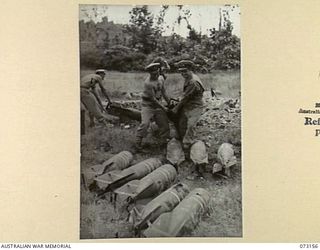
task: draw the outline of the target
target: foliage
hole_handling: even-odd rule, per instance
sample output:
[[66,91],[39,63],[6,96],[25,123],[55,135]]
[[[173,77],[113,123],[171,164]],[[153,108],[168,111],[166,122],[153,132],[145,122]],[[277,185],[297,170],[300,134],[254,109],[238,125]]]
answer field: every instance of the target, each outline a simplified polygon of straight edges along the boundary
[[162,36],[165,29],[165,16],[169,7],[167,4],[162,6],[158,15],[154,15],[148,10],[148,6],[144,5],[131,8],[129,25],[116,24],[109,21],[106,16],[96,23],[91,20],[86,22],[80,21],[79,25],[80,31],[80,53],[81,67],[103,67],[110,70],[127,71],[140,71],[157,56],[162,56],[168,60],[172,72],[176,71],[174,63],[182,59],[186,59],[193,60],[196,65],[195,71],[206,73],[216,69],[222,69],[224,70],[240,68],[240,59],[241,55],[240,44],[240,39],[236,36],[232,34],[233,29],[233,25],[230,19],[229,10],[225,9],[220,9],[220,17],[218,29],[212,28],[209,35],[203,35],[192,27],[189,20],[192,15],[191,11],[186,6],[178,5],[178,16],[175,22],[178,25],[185,22],[189,31],[188,36],[184,38],[174,32],[168,36]]
[[103,63],[106,69],[122,71],[123,72],[131,71],[135,70],[142,71],[144,67],[146,56],[144,53],[137,51],[133,50],[130,48],[124,46],[118,45],[120,46],[115,46],[110,49],[105,51],[105,55]]
[[103,65],[102,61],[101,52],[95,45],[95,44],[91,42],[87,42],[83,41],[84,42],[80,42],[80,57],[81,67],[84,68],[101,68]]
[[126,26],[126,31],[131,35],[131,39],[130,44],[132,48],[135,48],[144,53],[148,54],[155,49],[156,45],[156,40],[155,31],[153,27],[153,15],[148,11],[148,7],[145,5],[141,7],[135,7],[129,12],[131,16],[129,22],[130,24]]
[[210,52],[209,56],[215,63],[215,67],[221,69],[225,69],[240,68],[240,39],[232,34],[227,30],[222,30],[218,31],[214,30],[211,30],[211,36],[209,41],[206,41],[205,45]]

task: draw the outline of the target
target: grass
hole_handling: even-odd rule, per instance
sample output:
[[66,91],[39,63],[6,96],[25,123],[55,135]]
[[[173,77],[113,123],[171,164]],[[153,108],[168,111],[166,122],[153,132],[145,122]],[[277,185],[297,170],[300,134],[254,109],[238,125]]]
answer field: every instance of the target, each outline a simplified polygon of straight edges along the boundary
[[[110,93],[110,96],[120,97],[122,93],[130,92],[131,93],[141,92],[143,89],[143,84],[148,74],[143,72],[133,73],[108,72],[104,80],[104,85],[106,89]],[[240,71],[218,71],[208,74],[198,74],[204,85],[207,90],[213,88],[219,92],[220,92],[222,96],[229,97],[234,97],[238,96],[240,89]],[[183,83],[183,79],[181,75],[177,73],[167,74],[167,79],[165,83],[166,90],[169,96],[173,97],[177,97],[182,91]],[[91,70],[81,70],[81,76],[94,72]]]
[[[209,124],[206,123],[197,127],[198,138],[211,144],[208,149],[209,157],[208,172],[216,159],[216,153],[219,146],[224,142],[230,142],[235,145],[235,151],[239,163],[233,168],[231,178],[225,179],[218,176],[212,176],[209,172],[205,173],[205,179],[188,179],[194,169],[193,163],[185,162],[179,169],[178,180],[188,185],[191,190],[197,187],[206,188],[212,195],[209,207],[209,214],[203,216],[198,226],[191,232],[184,236],[191,237],[242,237],[242,205],[241,182],[241,139],[240,114],[226,112],[223,108],[212,113]],[[116,210],[107,197],[95,203],[95,194],[81,187],[81,202],[80,239],[87,239],[112,238],[118,237],[123,238],[134,238],[131,226],[127,221],[128,213],[120,206]],[[95,164],[101,163],[122,150],[131,150],[134,143],[134,137],[138,122],[130,122],[130,128],[126,129],[120,126],[108,127],[99,127],[89,128],[86,134],[81,137],[81,168],[85,169]],[[213,105],[219,105],[229,98],[238,97],[240,89],[240,71],[232,71],[228,72],[218,71],[211,74],[199,75],[207,89],[212,87],[222,94],[219,101],[209,102]],[[111,96],[118,99],[123,98],[123,92],[135,93],[142,90],[144,80],[147,74],[143,73],[130,73],[108,72],[104,84]],[[179,74],[169,74],[165,84],[171,96],[175,96],[182,92],[183,80]],[[155,148],[147,153],[134,155],[133,164],[151,157],[163,157],[162,152]],[[221,130],[218,126],[220,119],[231,120]],[[150,132],[147,138],[147,142],[152,143],[155,139]],[[81,75],[93,72],[91,71],[82,71]]]

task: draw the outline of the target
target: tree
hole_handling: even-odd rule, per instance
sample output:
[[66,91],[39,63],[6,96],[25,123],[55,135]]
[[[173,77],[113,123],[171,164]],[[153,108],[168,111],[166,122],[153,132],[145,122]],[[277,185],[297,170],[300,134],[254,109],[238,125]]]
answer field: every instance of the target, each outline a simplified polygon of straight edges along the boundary
[[[151,14],[147,6],[139,6],[132,8],[127,25],[113,23],[113,21],[109,21],[107,16],[102,17],[97,11],[98,9],[88,9],[92,12],[87,13],[87,21],[79,21],[80,35],[80,53],[81,65],[87,67],[103,67],[111,70],[128,71],[143,70],[145,65],[156,57],[161,56],[165,57],[170,65],[172,73],[176,70],[174,63],[180,60],[185,59],[193,60],[196,65],[195,71],[206,72],[210,72],[211,69],[232,69],[240,67],[240,39],[232,34],[233,30],[233,24],[230,17],[232,6],[225,6],[220,8],[220,21],[214,24],[209,35],[203,34],[192,26],[193,24],[190,18],[193,14],[188,6],[181,5],[174,7],[163,5],[158,13]],[[169,27],[165,20],[165,16],[169,8],[177,8],[178,12],[176,19],[175,24],[180,25],[183,21],[189,31],[187,37],[183,37],[177,34],[173,31],[171,35],[167,36],[163,35],[164,31]],[[90,16],[91,13],[95,14]]]
[[164,30],[164,21],[165,15],[169,7],[169,5],[162,5],[158,15],[156,18],[156,21],[154,29],[155,29],[155,32],[158,37],[162,36],[162,34]]
[[210,30],[211,34],[210,33],[211,42],[209,45],[212,51],[211,57],[216,61],[215,67],[222,69],[240,68],[240,39],[234,35],[232,35],[233,25],[230,19],[229,11],[226,9],[220,10],[219,15],[220,13],[219,29],[217,30],[214,28]]
[[131,46],[146,54],[148,54],[155,49],[157,44],[156,39],[156,33],[153,27],[153,15],[148,11],[148,7],[146,5],[139,7],[135,7],[129,12],[131,16],[130,15],[129,25],[126,26],[126,30],[131,36]]
[[88,21],[92,21],[96,23],[96,22],[101,21],[101,17],[105,17],[107,14],[108,6],[104,5],[80,5],[80,17],[82,17],[86,19]]

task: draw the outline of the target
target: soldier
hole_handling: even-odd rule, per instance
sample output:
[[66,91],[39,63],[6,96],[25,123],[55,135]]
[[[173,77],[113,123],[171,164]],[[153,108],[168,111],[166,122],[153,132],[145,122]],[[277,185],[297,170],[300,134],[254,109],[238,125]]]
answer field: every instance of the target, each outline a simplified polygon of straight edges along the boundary
[[165,92],[164,85],[164,77],[160,75],[161,63],[151,63],[145,68],[150,74],[145,81],[144,88],[142,96],[141,109],[141,123],[137,130],[136,137],[136,142],[135,147],[138,151],[142,149],[142,139],[146,136],[148,128],[152,120],[154,120],[159,128],[159,143],[161,147],[165,145],[170,134],[168,119],[166,112],[167,112],[167,108],[161,103],[162,97],[163,97],[169,105],[170,101]]
[[203,100],[203,96],[204,88],[202,83],[199,77],[192,72],[195,65],[192,61],[186,60],[182,60],[175,65],[180,68],[178,70],[184,79],[183,95],[181,101],[170,111],[178,117],[177,128],[178,126],[178,131],[183,143],[183,147],[187,150],[194,141],[195,141],[194,137],[195,127],[203,111],[204,105]]
[[165,71],[170,70],[170,66],[169,66],[168,62],[161,57],[158,57],[151,62],[153,63],[160,63],[160,70],[159,75],[163,77],[164,79],[165,81],[167,77],[165,74]]
[[90,126],[94,126],[94,117],[100,122],[106,124],[107,121],[112,119],[102,113],[105,111],[97,91],[96,87],[98,84],[104,96],[108,101],[109,106],[111,102],[104,87],[103,88],[102,82],[106,74],[104,69],[100,69],[96,70],[94,74],[89,74],[85,76],[81,79],[80,87],[81,93],[81,102],[89,112],[90,122],[91,120]]

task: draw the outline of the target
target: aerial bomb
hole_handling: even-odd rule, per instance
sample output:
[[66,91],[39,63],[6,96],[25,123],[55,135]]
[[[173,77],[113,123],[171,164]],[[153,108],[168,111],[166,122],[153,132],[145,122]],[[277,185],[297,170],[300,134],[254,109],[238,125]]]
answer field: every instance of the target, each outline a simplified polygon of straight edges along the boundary
[[168,142],[167,147],[167,152],[166,157],[169,162],[174,165],[178,165],[185,160],[185,155],[181,144],[177,139],[173,138]]
[[155,196],[167,188],[173,183],[176,178],[177,174],[176,170],[173,166],[169,164],[165,164],[155,170],[140,180],[134,180],[127,183],[114,191],[117,194],[125,195],[129,197],[133,200],[136,200]]
[[108,171],[115,170],[122,170],[128,167],[131,162],[133,158],[133,156],[131,152],[127,151],[122,151],[108,160],[106,161],[101,164],[103,167],[104,168],[102,174]]
[[234,152],[233,145],[228,143],[223,143],[219,148],[217,154],[217,158],[218,156],[219,163],[215,163],[213,167],[213,173],[220,171],[223,169],[224,169],[227,176],[230,176],[230,167],[236,164],[237,162],[236,155],[235,157]]
[[152,200],[145,206],[139,211],[136,207],[132,210],[131,214],[133,215],[134,219],[134,226],[136,230],[141,230],[147,228],[147,223],[151,223],[163,213],[171,211],[175,207],[186,197],[189,192],[188,186],[182,183],[179,183],[174,185],[158,196]]
[[184,199],[170,212],[161,214],[148,229],[143,232],[144,237],[174,237],[183,236],[183,234],[194,229],[195,226],[199,223],[201,215],[205,213],[208,209],[208,205],[210,198],[209,192],[204,189],[200,188],[196,188]]
[[198,140],[191,146],[190,153],[190,157],[194,164],[198,165],[203,164],[207,164],[208,162],[208,154],[206,150],[206,147],[203,141]]
[[105,172],[114,170],[119,169],[117,170],[122,170],[128,167],[131,162],[133,158],[133,155],[128,151],[123,151],[115,155],[109,159],[105,161],[101,164],[98,164],[90,167],[96,174],[97,176],[100,175],[104,174]]
[[83,171],[82,176],[83,174],[83,179],[85,180],[85,184],[89,186],[93,181],[95,177],[96,177],[105,173],[109,171],[116,170],[122,170],[128,167],[133,159],[133,155],[128,151],[122,151],[109,159],[105,161],[101,164],[98,164],[94,165]]
[[132,180],[139,179],[145,176],[150,173],[157,168],[161,166],[162,163],[161,163],[160,159],[154,158],[150,158],[146,160],[145,160],[134,165],[121,171],[120,170],[116,170],[108,172],[95,178],[98,187],[105,192],[106,192],[115,188],[119,187],[125,183]]
[[113,102],[107,110],[107,111],[109,114],[117,116],[121,118],[128,118],[134,120],[141,121],[141,111],[138,110],[134,108],[126,108],[121,105],[121,103],[119,103]]

